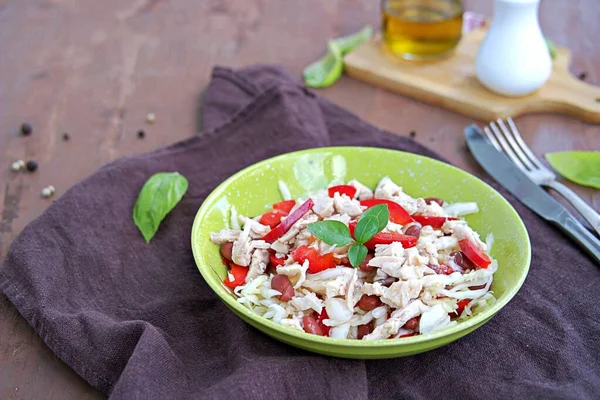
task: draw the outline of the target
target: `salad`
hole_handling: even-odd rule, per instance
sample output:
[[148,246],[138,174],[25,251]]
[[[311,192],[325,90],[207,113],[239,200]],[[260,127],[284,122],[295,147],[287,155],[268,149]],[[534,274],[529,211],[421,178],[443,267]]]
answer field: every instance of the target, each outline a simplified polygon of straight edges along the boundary
[[461,216],[479,211],[476,202],[449,204],[438,198],[413,198],[388,177],[383,177],[374,191],[355,180],[320,191],[304,199],[291,199],[284,183],[280,181],[280,190],[285,200],[274,204],[268,212],[253,218],[239,215],[231,208],[231,227],[211,234],[211,241],[218,245],[228,272],[223,284],[233,292],[239,302],[255,313],[284,326],[316,335],[348,339],[396,339],[433,332],[453,325],[475,314],[496,301],[490,289],[498,263],[488,255],[494,238],[489,235],[485,243]]

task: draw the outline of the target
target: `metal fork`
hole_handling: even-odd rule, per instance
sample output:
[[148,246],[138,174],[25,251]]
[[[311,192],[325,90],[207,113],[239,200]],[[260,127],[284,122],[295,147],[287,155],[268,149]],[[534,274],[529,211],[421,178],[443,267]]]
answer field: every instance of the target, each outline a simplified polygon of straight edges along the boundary
[[509,117],[504,121],[500,118],[490,124],[484,128],[484,132],[490,141],[499,151],[504,152],[536,185],[552,188],[566,199],[591,225],[594,230],[600,235],[600,215],[574,192],[569,188],[556,180],[556,175],[539,160],[533,153],[522,138],[513,120]]

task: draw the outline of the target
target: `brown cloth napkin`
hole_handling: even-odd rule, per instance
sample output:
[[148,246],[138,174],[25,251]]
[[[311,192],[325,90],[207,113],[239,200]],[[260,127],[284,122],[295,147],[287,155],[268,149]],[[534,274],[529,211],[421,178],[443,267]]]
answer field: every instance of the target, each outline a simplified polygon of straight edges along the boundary
[[[459,341],[427,353],[406,358],[366,361],[337,359],[309,353],[275,341],[241,321],[221,303],[201,277],[193,261],[190,245],[190,231],[196,211],[213,188],[231,174],[257,161],[289,151],[329,145],[365,145],[398,149],[436,157],[433,153],[410,140],[382,132],[336,106],[308,92],[277,67],[259,66],[237,71],[216,67],[205,97],[203,134],[152,153],[118,160],[101,168],[93,175],[69,190],[15,240],[0,271],[0,288],[55,353],[91,384],[115,399],[165,399],[198,398],[235,399],[322,399],[540,398],[600,398],[600,270],[557,231],[508,196],[524,220],[533,241],[533,259],[530,274],[519,294],[491,322]],[[146,178],[159,171],[179,171],[189,179],[189,189],[182,201],[163,222],[151,244],[146,244],[131,219],[132,206]]]

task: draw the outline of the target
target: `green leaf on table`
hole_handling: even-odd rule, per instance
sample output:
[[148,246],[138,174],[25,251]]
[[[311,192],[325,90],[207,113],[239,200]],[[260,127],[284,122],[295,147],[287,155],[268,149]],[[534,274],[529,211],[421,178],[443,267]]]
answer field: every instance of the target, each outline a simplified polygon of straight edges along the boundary
[[186,178],[177,172],[168,173],[162,172],[154,175],[149,178],[141,189],[133,209],[133,219],[136,225],[142,234],[147,243],[153,238],[157,231],[161,222],[166,216],[179,202],[188,189],[188,182]]
[[364,245],[360,244],[353,244],[349,249],[348,254],[348,258],[350,262],[353,267],[358,268],[365,259],[369,250]]
[[544,155],[553,168],[566,178],[578,184],[595,188],[600,189],[600,151],[565,151],[561,152],[548,153]]
[[343,246],[351,242],[352,240],[348,226],[339,221],[327,220],[329,221],[321,221],[309,224],[307,227],[311,234],[329,245]]
[[360,243],[364,243],[368,241],[376,234],[382,230],[387,226],[389,219],[389,210],[387,204],[380,204],[367,209],[361,216],[355,228],[354,233],[355,240]]
[[372,37],[373,31],[371,25],[367,25],[356,33],[343,37],[332,40],[339,48],[343,56],[352,51],[360,45],[368,40]]
[[327,47],[328,51],[322,58],[312,63],[304,69],[303,74],[305,84],[310,87],[320,88],[329,86],[336,82],[341,76],[343,71],[343,56],[353,50],[372,36],[372,30],[371,26],[367,25],[360,31],[354,34],[340,38],[328,41]]
[[552,41],[548,39],[545,39],[546,44],[552,60],[555,60],[557,55],[557,52],[556,47]]
[[328,51],[325,56],[306,67],[303,72],[304,80],[307,86],[319,88],[330,86],[341,76],[343,69],[343,64],[341,51],[334,41],[328,41]]

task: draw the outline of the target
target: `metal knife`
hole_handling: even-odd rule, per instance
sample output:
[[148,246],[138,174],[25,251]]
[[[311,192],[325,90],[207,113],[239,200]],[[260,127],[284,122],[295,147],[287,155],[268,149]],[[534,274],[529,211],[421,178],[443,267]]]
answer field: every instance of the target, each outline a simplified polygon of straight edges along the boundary
[[581,246],[600,265],[600,241],[592,234],[559,203],[551,196],[532,181],[506,156],[497,150],[485,137],[477,126],[473,124],[466,127],[464,133],[468,146],[479,164],[496,180],[524,204],[543,218],[557,226]]

